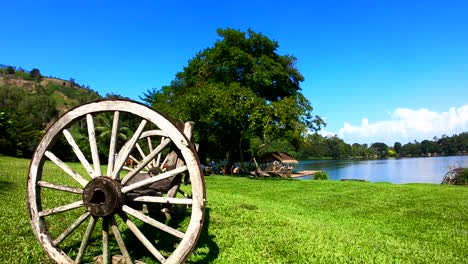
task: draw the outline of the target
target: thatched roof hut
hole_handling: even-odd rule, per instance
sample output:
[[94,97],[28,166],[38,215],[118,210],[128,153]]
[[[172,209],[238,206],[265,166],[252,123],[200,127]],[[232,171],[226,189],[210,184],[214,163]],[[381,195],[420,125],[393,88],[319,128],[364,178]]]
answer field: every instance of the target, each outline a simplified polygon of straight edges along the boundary
[[297,163],[299,162],[288,154],[283,152],[269,152],[271,153],[267,153],[260,157],[260,161],[263,163],[265,163],[277,161],[282,163],[286,163],[288,164],[293,163]]

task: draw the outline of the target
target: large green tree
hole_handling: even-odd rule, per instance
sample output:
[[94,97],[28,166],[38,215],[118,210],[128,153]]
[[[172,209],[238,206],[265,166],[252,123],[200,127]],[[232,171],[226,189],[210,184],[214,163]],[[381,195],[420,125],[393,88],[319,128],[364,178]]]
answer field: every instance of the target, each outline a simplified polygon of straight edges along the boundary
[[300,91],[300,84],[304,79],[295,66],[296,58],[289,55],[279,55],[276,51],[279,47],[278,43],[259,33],[249,30],[243,32],[228,28],[218,30],[219,39],[210,47],[199,52],[175,78],[170,85],[144,93],[142,99],[157,109],[176,119],[195,121],[197,125],[194,139],[200,143],[200,158],[225,159],[242,159],[248,153],[255,155],[265,146],[274,140],[286,140],[297,146],[304,132],[319,129],[324,123],[320,117],[312,115],[312,108],[309,102]]

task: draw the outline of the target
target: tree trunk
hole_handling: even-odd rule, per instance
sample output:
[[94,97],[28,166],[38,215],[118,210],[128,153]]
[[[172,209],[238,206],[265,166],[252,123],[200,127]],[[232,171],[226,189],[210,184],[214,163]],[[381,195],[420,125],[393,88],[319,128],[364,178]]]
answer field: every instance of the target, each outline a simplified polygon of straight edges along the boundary
[[239,142],[239,147],[240,163],[243,164],[244,164],[243,156],[242,141],[242,131],[241,133],[241,138]]
[[256,171],[259,170],[259,166],[257,161],[256,161],[255,157],[253,157],[253,161],[254,161],[256,167]]

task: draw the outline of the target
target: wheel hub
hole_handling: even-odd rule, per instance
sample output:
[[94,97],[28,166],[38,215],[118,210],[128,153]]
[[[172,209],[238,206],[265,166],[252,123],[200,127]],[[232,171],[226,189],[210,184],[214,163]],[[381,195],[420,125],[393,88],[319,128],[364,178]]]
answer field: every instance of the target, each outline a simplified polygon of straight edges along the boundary
[[107,216],[115,213],[121,209],[124,200],[124,196],[121,190],[121,185],[119,181],[112,179],[108,177],[100,176],[93,179],[87,184],[83,190],[83,202],[85,206],[92,215],[100,217]]

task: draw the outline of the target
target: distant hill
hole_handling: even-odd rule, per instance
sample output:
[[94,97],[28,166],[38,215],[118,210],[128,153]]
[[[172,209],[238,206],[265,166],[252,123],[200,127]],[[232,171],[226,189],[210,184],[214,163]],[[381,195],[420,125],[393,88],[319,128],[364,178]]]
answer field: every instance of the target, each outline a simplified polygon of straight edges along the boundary
[[28,97],[43,96],[47,96],[55,106],[56,113],[60,115],[69,109],[86,102],[97,100],[103,98],[96,91],[78,84],[72,79],[68,80],[64,80],[56,78],[42,76],[38,69],[27,71],[20,68],[18,69],[11,66],[0,65],[0,99],[0,109],[4,109],[17,110],[15,106],[7,104],[8,99],[14,99],[8,97],[14,97],[21,100],[16,101],[16,107],[20,105],[21,101],[31,99]]
[[46,128],[56,120],[61,114],[74,107],[87,102],[97,100],[102,98],[97,92],[76,83],[73,78],[67,81],[56,78],[42,76],[39,69],[33,69],[29,71],[11,66],[5,65],[0,65],[0,154],[21,157],[30,157],[43,134]]
[[91,89],[87,86],[80,85],[72,78],[69,80],[63,80],[58,78],[42,76],[40,70],[36,68],[31,69],[30,71],[12,66],[0,64],[0,154],[21,157],[29,158],[48,127],[61,115],[68,110],[79,105],[92,101],[103,99],[117,99],[122,98],[129,99],[119,95],[111,94],[107,94],[103,97]]

